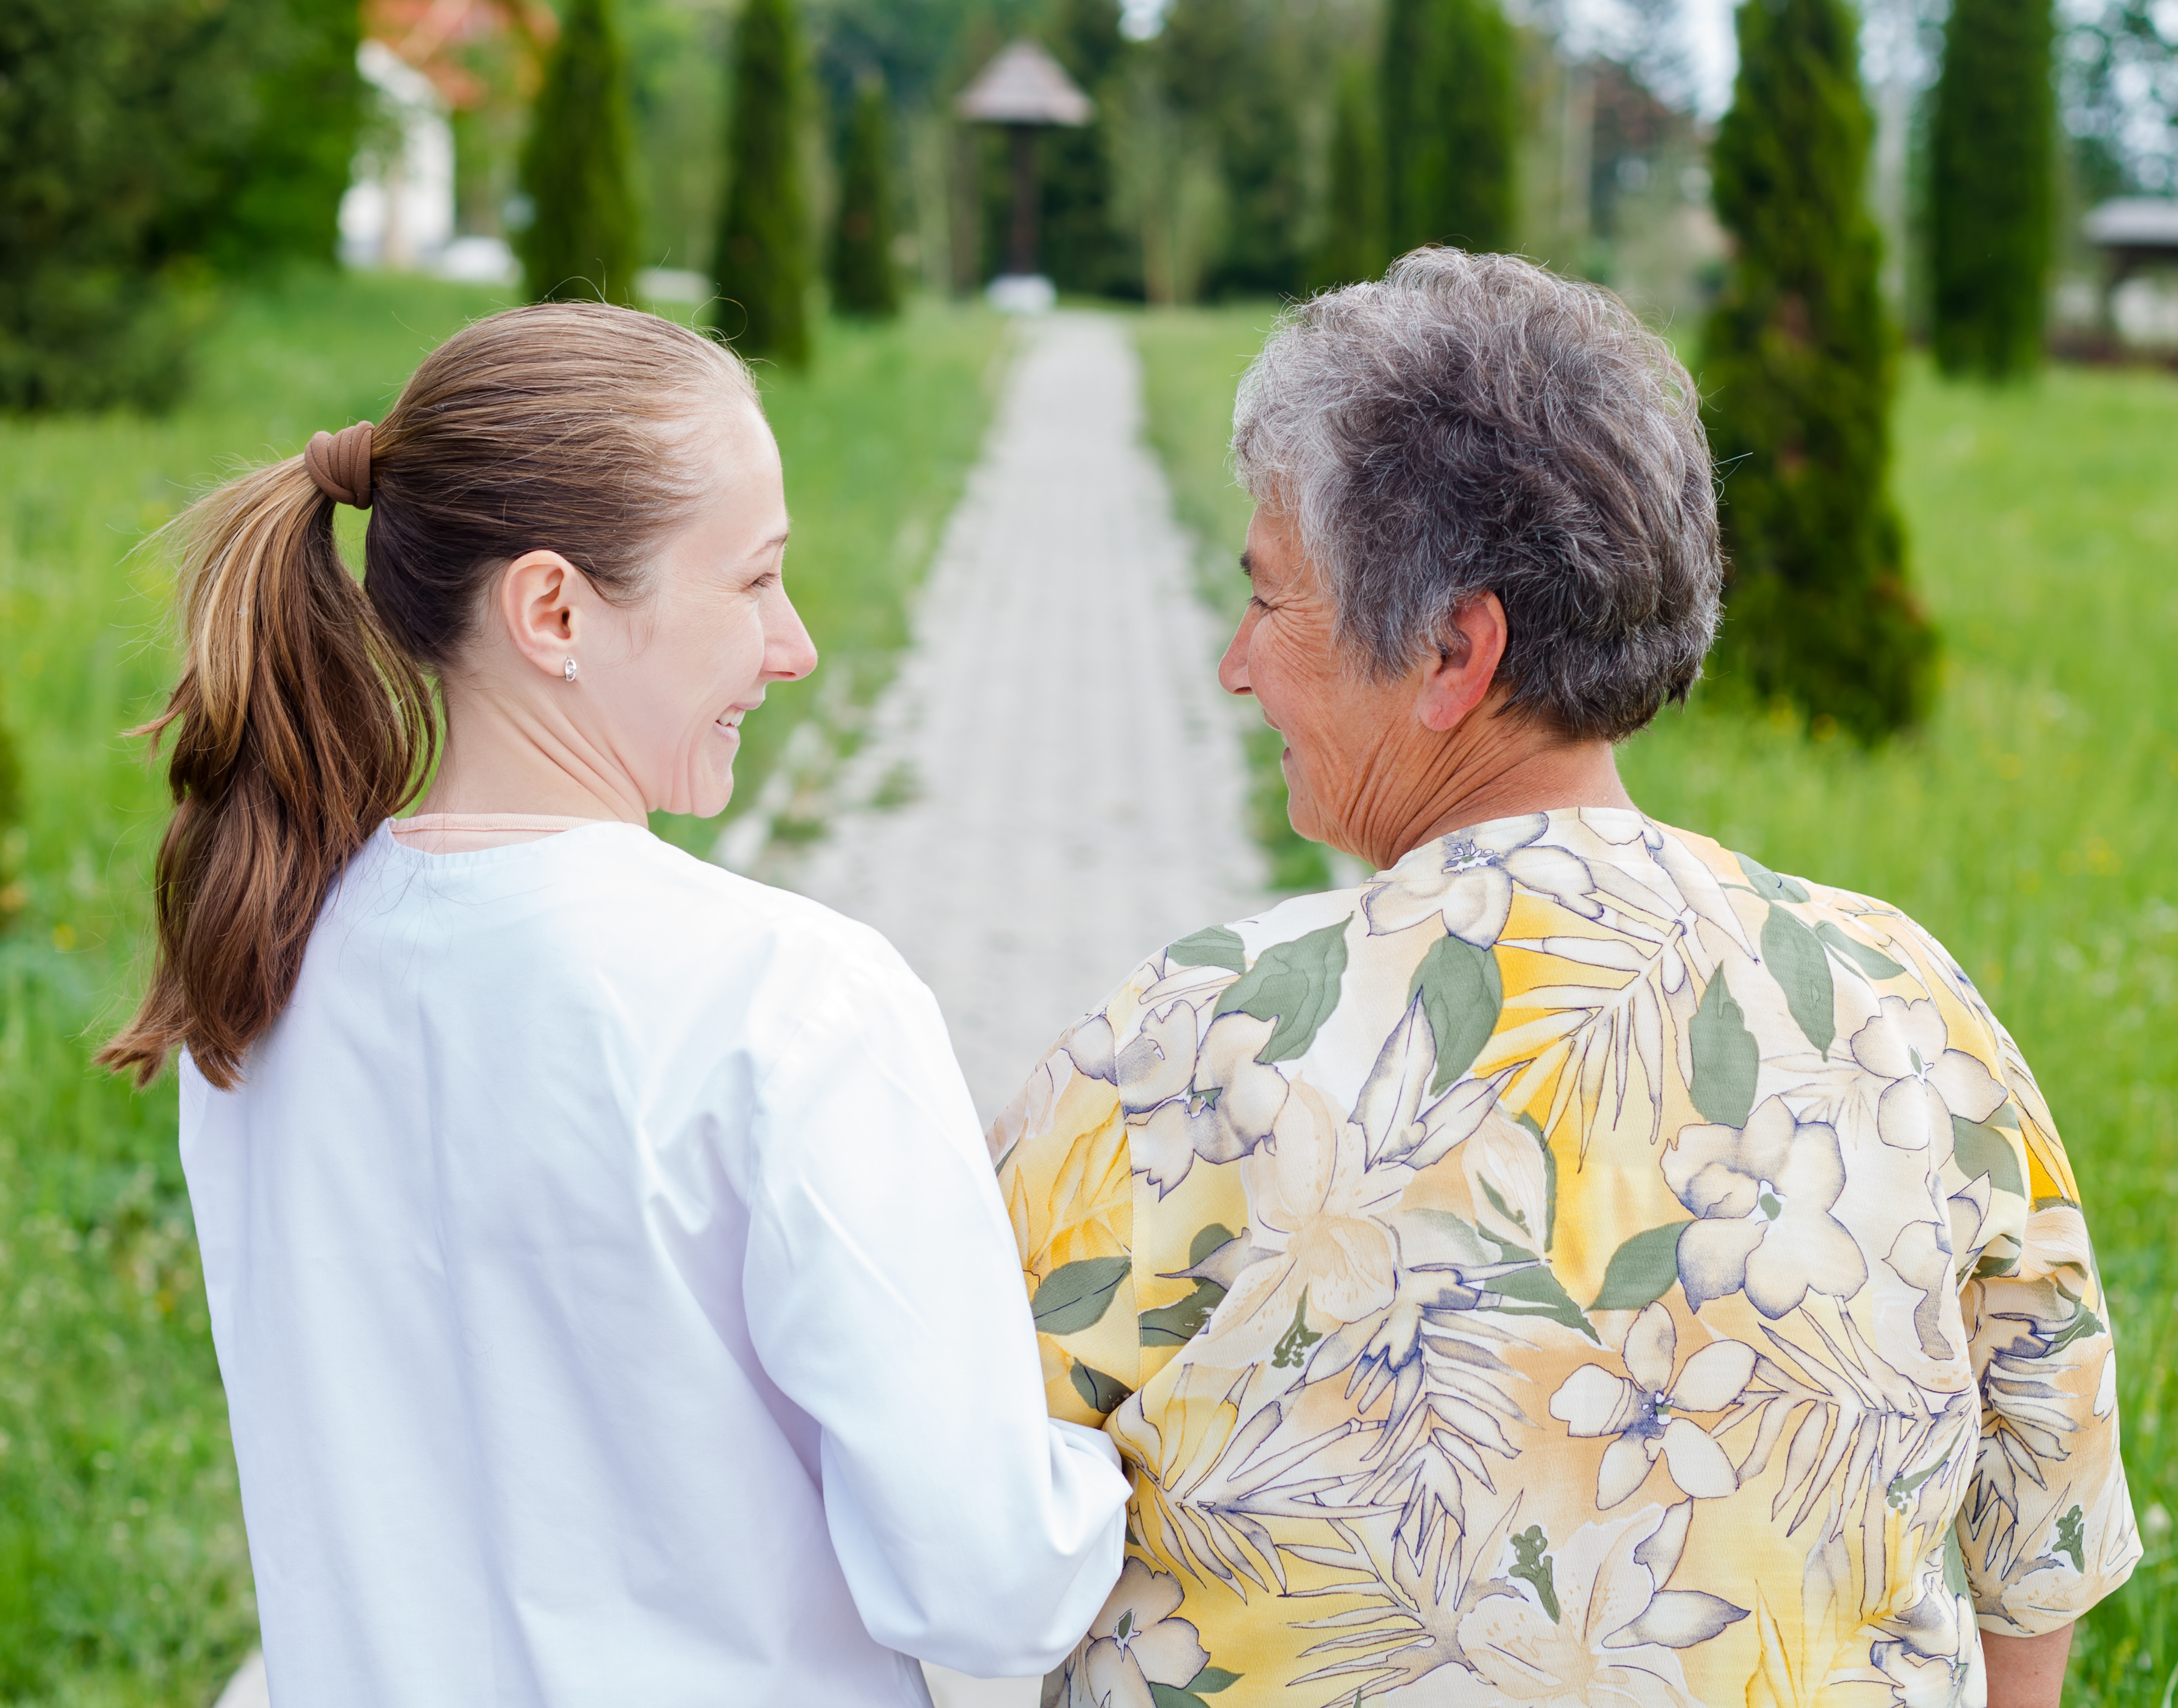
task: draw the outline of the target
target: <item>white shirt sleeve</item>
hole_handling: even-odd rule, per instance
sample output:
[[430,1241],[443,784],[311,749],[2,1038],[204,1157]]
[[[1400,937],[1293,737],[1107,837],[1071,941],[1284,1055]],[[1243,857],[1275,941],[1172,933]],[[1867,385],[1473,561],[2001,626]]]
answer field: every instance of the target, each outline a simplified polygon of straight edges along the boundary
[[1069,1652],[1098,1612],[1122,1567],[1126,1484],[1104,1435],[1047,1416],[1037,1346],[1017,1254],[978,1125],[933,999],[896,958],[876,947],[853,955],[773,1063],[757,1092],[745,1297],[754,1346],[773,1382],[822,1427],[823,1495],[832,1543],[870,1635],[890,1647],[976,1676],[1020,1676],[1046,1672]]

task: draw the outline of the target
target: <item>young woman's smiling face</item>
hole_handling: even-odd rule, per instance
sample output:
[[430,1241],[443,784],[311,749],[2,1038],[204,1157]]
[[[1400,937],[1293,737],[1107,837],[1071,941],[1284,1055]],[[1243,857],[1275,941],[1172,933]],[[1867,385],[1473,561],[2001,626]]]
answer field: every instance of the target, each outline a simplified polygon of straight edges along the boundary
[[648,809],[708,817],[723,812],[731,798],[742,718],[761,704],[769,683],[806,676],[816,666],[817,653],[783,583],[784,560],[789,526],[779,450],[767,425],[752,404],[734,408],[700,442],[697,454],[708,469],[703,498],[692,517],[666,540],[654,561],[644,597],[632,605],[594,611],[594,627],[579,661],[580,684],[595,710],[594,737],[616,759]]

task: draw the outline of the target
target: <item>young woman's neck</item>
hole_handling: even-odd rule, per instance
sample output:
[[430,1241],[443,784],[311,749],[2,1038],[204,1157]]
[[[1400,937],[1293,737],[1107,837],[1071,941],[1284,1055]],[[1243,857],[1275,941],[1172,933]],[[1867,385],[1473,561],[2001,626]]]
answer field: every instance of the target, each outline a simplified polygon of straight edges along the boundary
[[446,745],[436,774],[416,810],[424,813],[497,813],[618,820],[639,825],[648,824],[648,813],[633,780],[610,753],[544,698],[528,693],[499,693],[485,685],[449,682],[445,688]]

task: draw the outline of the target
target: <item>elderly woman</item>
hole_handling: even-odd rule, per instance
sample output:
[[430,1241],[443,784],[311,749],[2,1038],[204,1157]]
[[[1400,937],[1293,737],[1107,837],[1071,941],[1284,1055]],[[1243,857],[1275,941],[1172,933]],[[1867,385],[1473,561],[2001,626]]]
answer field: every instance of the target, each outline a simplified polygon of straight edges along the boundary
[[1721,572],[1711,470],[1688,375],[1614,298],[1518,260],[1431,249],[1289,314],[1242,386],[1233,452],[1256,507],[1243,562],[1253,594],[1219,674],[1281,733],[1295,829],[1366,862],[1373,877],[1171,943],[1066,1036],[993,1132],[1059,1416],[1105,1427],[1132,1475],[1129,1561],[1114,1596],[1043,1696],[1068,1705],[1880,1703],[2055,1703],[2071,1622],[2124,1580],[2139,1552],[2119,1456],[2111,1336],[2071,1174],[2044,1098],[2015,1044],[1942,947],[1885,904],[1793,878],[1644,817],[1620,786],[1612,749],[1689,689],[1716,627]]

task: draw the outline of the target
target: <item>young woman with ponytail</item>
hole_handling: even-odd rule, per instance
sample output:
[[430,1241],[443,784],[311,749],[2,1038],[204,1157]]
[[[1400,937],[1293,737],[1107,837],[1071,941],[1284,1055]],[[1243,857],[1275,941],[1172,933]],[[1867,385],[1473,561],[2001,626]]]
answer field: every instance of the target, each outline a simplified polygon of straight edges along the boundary
[[[1124,1485],[1103,1436],[1047,1420],[1035,1337],[987,1152],[933,1001],[881,938],[811,903],[698,862],[649,835],[648,813],[723,810],[742,717],[816,658],[780,579],[787,523],[778,453],[745,370],[724,348],[666,321],[603,305],[543,305],[486,319],[430,355],[383,423],[353,425],[216,491],[183,518],[186,657],[163,716],[177,810],[156,862],[158,956],[149,994],[103,1059],[147,1082],[181,1053],[182,1143],[232,1418],[273,1700],[308,1708],[923,1703],[915,1656],[986,1676],[1042,1672],[1071,1648],[1119,1572]],[[370,514],[360,583],[335,546],[337,503]]]

